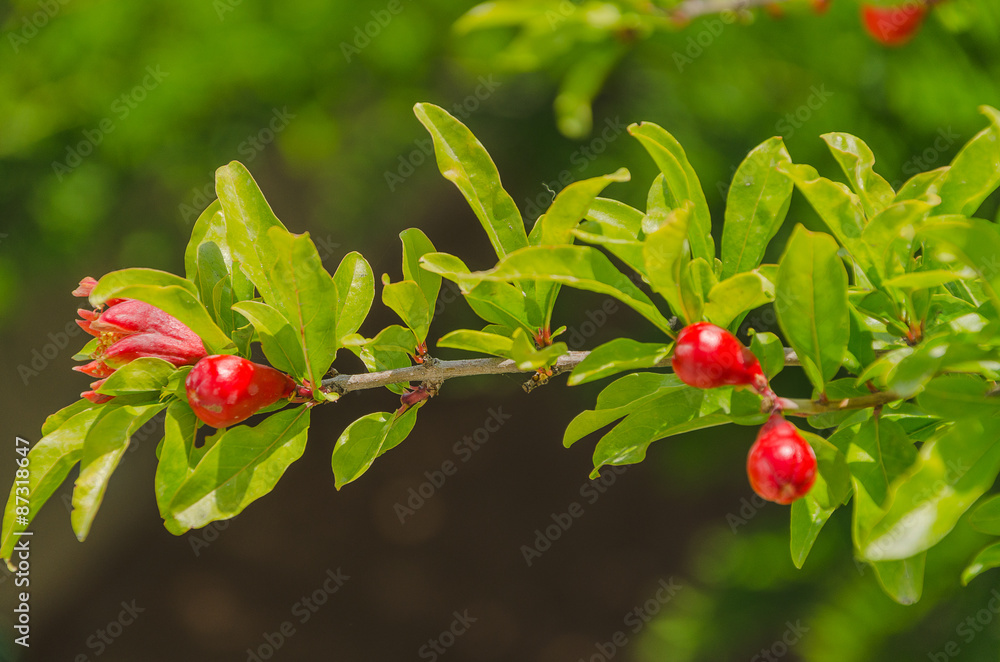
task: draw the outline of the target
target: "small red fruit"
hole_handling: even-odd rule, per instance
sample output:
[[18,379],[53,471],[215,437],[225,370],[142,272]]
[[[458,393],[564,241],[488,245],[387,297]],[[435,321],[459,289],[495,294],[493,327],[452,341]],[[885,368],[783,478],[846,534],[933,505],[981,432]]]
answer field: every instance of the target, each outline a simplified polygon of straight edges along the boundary
[[877,41],[887,46],[901,46],[910,40],[919,28],[927,13],[927,5],[919,0],[911,0],[903,4],[892,7],[875,6],[867,4],[862,5],[862,21],[867,32]]
[[813,450],[792,425],[779,414],[774,414],[762,427],[748,455],[747,470],[749,481],[754,491],[766,500],[786,505],[807,494],[815,481],[817,463]]
[[254,363],[241,357],[232,355],[213,355],[201,358],[188,375],[185,383],[188,400],[197,417],[208,425],[218,428],[227,427],[241,422],[261,409],[294,394],[296,389],[294,381],[287,375],[271,367]]
[[678,336],[672,361],[673,370],[683,382],[691,386],[704,389],[730,385],[750,385],[763,394],[767,391],[767,382],[757,358],[728,331],[707,322],[700,322],[683,328]]

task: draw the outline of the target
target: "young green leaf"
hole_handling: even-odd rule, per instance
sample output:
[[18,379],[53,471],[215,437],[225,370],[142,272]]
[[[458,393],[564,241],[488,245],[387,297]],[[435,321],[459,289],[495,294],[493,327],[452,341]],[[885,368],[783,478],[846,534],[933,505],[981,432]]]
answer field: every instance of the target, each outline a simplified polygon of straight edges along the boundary
[[323,266],[315,246],[307,234],[293,236],[282,228],[272,228],[267,232],[277,258],[269,275],[272,288],[272,299],[266,301],[285,317],[296,332],[305,362],[306,374],[302,376],[312,383],[315,395],[320,382],[335,358],[339,344],[336,329],[336,315],[339,304],[338,291],[333,279]]
[[432,314],[432,310],[420,287],[415,281],[409,280],[400,281],[396,283],[390,283],[387,273],[382,278],[383,285],[382,298],[382,303],[398,314],[407,327],[411,329],[419,342],[423,343],[426,339]]
[[413,108],[418,119],[430,133],[434,143],[438,165],[442,175],[457,186],[486,231],[498,257],[502,257],[529,244],[521,215],[510,195],[503,189],[496,166],[483,146],[467,127],[440,107],[425,103],[418,103]]
[[793,182],[777,169],[778,163],[792,163],[781,137],[772,137],[752,150],[738,168],[728,191],[721,244],[722,278],[728,279],[738,273],[752,270],[759,266],[767,246],[782,224],[787,213],[793,188]]
[[793,232],[779,267],[775,295],[775,308],[780,326],[786,338],[799,357],[807,376],[816,388],[823,392],[826,382],[833,378],[843,362],[849,337],[848,302],[847,294],[848,282],[847,274],[838,254],[838,246],[829,235],[813,233],[798,225]]
[[956,156],[937,184],[937,192],[941,199],[941,203],[936,210],[938,214],[959,214],[971,217],[978,209],[982,203],[1000,184],[1000,111],[992,107],[983,105],[979,110],[986,116],[990,124],[970,140]]
[[226,238],[233,261],[238,262],[266,301],[271,302],[273,295],[270,269],[279,257],[270,231],[274,229],[287,236],[287,231],[276,217],[253,178],[244,165],[236,161],[216,169],[216,191],[226,226]]
[[560,191],[544,215],[539,218],[537,222],[540,226],[537,245],[553,245],[571,243],[573,230],[591,209],[596,198],[611,182],[628,182],[630,178],[629,171],[623,168],[614,173],[571,183]]
[[403,280],[415,281],[419,286],[432,312],[437,301],[441,285],[441,275],[422,268],[419,262],[424,255],[436,252],[436,250],[431,242],[420,229],[410,228],[399,234],[403,247]]
[[701,257],[710,262],[715,258],[714,241],[711,234],[712,224],[707,202],[699,180],[683,149],[673,136],[658,125],[648,122],[628,126],[629,133],[638,139],[656,163],[664,177],[668,188],[678,202],[688,201],[692,203],[691,219],[688,236],[693,257]]
[[192,409],[184,401],[176,400],[169,404],[164,422],[164,438],[159,453],[159,458],[154,481],[154,489],[158,508],[168,530],[176,535],[183,533],[183,527],[178,526],[169,516],[169,506],[178,490],[194,471],[197,463],[194,453],[199,422]]
[[931,217],[918,228],[917,236],[930,242],[932,251],[936,259],[945,264],[957,262],[967,265],[982,279],[982,286],[992,302],[996,310],[1000,310],[1000,246],[1000,232],[995,224],[976,218],[966,218],[955,215]]
[[138,406],[120,405],[115,401],[106,406],[87,432],[80,459],[80,473],[75,483],[72,499],[71,523],[78,539],[82,542],[88,535],[94,519],[101,504],[111,475],[118,465],[128,446],[131,436],[153,416],[165,408],[165,404],[150,404]]
[[793,562],[796,568],[802,568],[820,532],[836,508],[823,508],[811,494],[806,494],[806,496],[792,503],[790,517],[790,549]]
[[380,412],[369,414],[356,420],[347,427],[336,442],[332,456],[332,467],[335,477],[335,485],[338,490],[347,484],[355,480],[365,473],[377,457],[387,450],[401,443],[413,428],[419,406],[414,406],[398,417],[395,413]]
[[441,338],[437,343],[437,347],[459,349],[467,351],[478,352],[509,358],[513,342],[509,337],[482,331],[463,329],[450,332]]
[[268,304],[255,301],[244,301],[234,304],[233,308],[248,319],[256,330],[264,355],[273,367],[301,379],[309,374],[299,334],[283,314]]
[[249,504],[273,490],[278,481],[290,465],[302,455],[305,447],[310,417],[310,409],[304,405],[273,414],[255,426],[240,425],[226,430],[204,455],[195,469],[179,487],[169,506],[167,518],[176,522],[175,534],[194,528],[200,528],[213,521],[232,518],[244,510]]
[[[357,331],[368,315],[375,296],[373,272],[368,263],[360,253],[352,252],[344,256],[333,277],[339,299],[336,332],[339,344],[344,345],[344,339]],[[404,274],[409,269],[404,261]]]
[[754,270],[736,274],[714,285],[708,293],[703,315],[706,320],[724,328],[729,327],[734,321],[741,320],[745,313],[775,300],[775,285],[758,271]]
[[170,363],[162,359],[150,357],[142,357],[134,360],[118,369],[98,388],[97,392],[108,395],[120,395],[130,393],[155,392],[159,397],[159,391],[165,387],[176,368]]
[[878,582],[887,595],[899,604],[906,605],[915,604],[921,598],[924,578],[926,551],[906,559],[887,561],[876,561],[871,563]]
[[984,572],[995,568],[1000,567],[1000,543],[995,543],[981,550],[967,567],[962,571],[961,580],[963,586],[967,586],[970,582]]
[[[652,288],[665,299],[674,313],[682,316],[685,312],[679,288],[681,270],[687,257],[686,238],[689,233],[689,225],[691,221],[691,206],[687,202],[684,206],[672,211],[665,216],[661,225],[647,236],[643,245],[643,254],[645,265],[645,272]],[[698,320],[684,319],[690,323]]]
[[667,359],[673,344],[642,343],[628,338],[618,338],[594,348],[573,370],[568,379],[568,385],[576,385],[591,382],[624,371],[654,367]]
[[[789,176],[840,243],[853,253],[857,252],[857,243],[865,227],[865,211],[858,196],[845,185],[819,176],[818,172],[812,166],[797,164],[782,164],[778,167]],[[862,254],[854,256],[859,259],[865,258]]]
[[972,513],[969,519],[969,524],[978,531],[992,535],[996,535],[1000,536],[1000,496],[993,496],[979,504],[979,505]]
[[871,150],[865,142],[851,134],[835,132],[821,135],[844,172],[852,188],[862,203],[867,217],[871,219],[893,201],[895,194],[890,184],[873,169],[875,158]]
[[616,200],[598,197],[594,199],[585,216],[589,220],[599,224],[607,230],[604,234],[610,237],[625,239],[638,239],[644,214],[637,209]]

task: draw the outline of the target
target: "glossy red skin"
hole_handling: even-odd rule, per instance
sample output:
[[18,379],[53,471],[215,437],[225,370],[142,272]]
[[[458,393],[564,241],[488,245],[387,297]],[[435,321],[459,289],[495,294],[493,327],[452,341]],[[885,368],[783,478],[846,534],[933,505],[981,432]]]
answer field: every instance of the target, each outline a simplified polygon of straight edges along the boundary
[[927,6],[921,2],[912,1],[893,7],[886,7],[867,5],[862,6],[862,22],[867,32],[877,41],[887,46],[901,46],[911,39],[920,26],[927,13]]
[[786,505],[791,503],[808,493],[815,481],[817,464],[813,450],[792,425],[779,414],[774,414],[762,428],[748,455],[747,472],[751,486],[756,493],[766,500]]
[[673,370],[683,382],[691,386],[704,389],[730,385],[751,385],[760,390],[766,383],[759,361],[738,339],[726,330],[707,322],[700,322],[683,328],[678,336],[672,361]]
[[211,355],[200,360],[187,376],[185,383],[188,401],[198,418],[208,425],[218,428],[227,427],[241,422],[261,409],[295,393],[295,382],[287,375],[271,367],[254,363],[241,357],[228,355]]

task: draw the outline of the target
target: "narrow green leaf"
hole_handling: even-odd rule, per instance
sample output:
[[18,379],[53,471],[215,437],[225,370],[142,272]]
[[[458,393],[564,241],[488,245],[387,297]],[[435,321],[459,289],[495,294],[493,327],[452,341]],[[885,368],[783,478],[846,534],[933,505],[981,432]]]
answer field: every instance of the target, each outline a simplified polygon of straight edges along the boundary
[[337,321],[336,332],[339,344],[344,345],[344,339],[357,331],[368,315],[375,297],[374,277],[371,267],[360,253],[350,252],[343,258],[333,277],[339,299],[336,317]]
[[117,467],[128,446],[131,436],[153,416],[165,408],[166,404],[153,404],[138,406],[118,405],[116,401],[104,408],[86,435],[80,459],[80,473],[75,483],[72,499],[71,523],[78,539],[83,542],[88,535],[94,519],[103,500],[111,475]]
[[937,377],[928,382],[924,389],[917,397],[917,404],[929,414],[949,420],[958,420],[962,418],[994,415],[1000,412],[1000,402],[996,402],[996,398],[987,398],[987,393],[990,389],[990,385],[983,378],[973,375],[954,374]]
[[438,347],[459,349],[467,351],[478,352],[509,358],[511,354],[511,350],[513,343],[510,338],[501,335],[479,331],[463,329],[450,332],[440,339],[437,344]]
[[639,210],[619,201],[605,198],[595,198],[586,214],[586,218],[610,230],[606,234],[611,237],[626,239],[638,239],[644,214]]
[[572,243],[572,231],[591,209],[595,199],[611,182],[628,182],[630,178],[628,170],[621,168],[614,173],[571,183],[560,191],[547,211],[537,222],[541,224],[538,245],[552,245]]
[[799,224],[793,232],[781,261],[777,277],[775,308],[780,326],[789,343],[796,352],[810,381],[822,392],[826,384],[836,373],[843,362],[849,338],[848,300],[847,295],[848,280],[846,271],[838,255],[838,246],[830,236],[820,233],[811,233]]
[[564,434],[563,443],[567,448],[585,436],[626,415],[652,400],[671,392],[686,388],[675,374],[643,373],[632,373],[615,381],[603,389],[598,396],[594,410],[583,411],[570,422]]
[[721,244],[721,253],[723,268],[721,277],[725,280],[738,273],[752,270],[759,266],[767,246],[782,224],[787,213],[793,188],[793,182],[776,168],[779,163],[792,163],[781,137],[772,137],[752,150],[737,169],[727,195],[724,223]]
[[155,306],[180,320],[201,338],[210,353],[232,353],[235,349],[231,340],[216,324],[205,307],[198,299],[194,284],[178,276],[153,269],[133,268],[111,272],[102,277],[90,295],[90,303],[96,307],[113,298],[134,298]]
[[922,200],[908,200],[903,202],[896,202],[886,207],[871,220],[862,233],[860,246],[856,247],[859,254],[870,263],[866,272],[873,280],[901,275],[908,268],[912,252],[912,243],[916,230],[932,210],[934,205]]
[[209,205],[198,217],[193,226],[191,236],[185,250],[185,275],[188,280],[195,282],[198,274],[198,254],[201,244],[205,242],[213,242],[220,248],[227,265],[231,267],[232,259],[228,246],[225,220],[219,200],[215,199]]
[[440,107],[425,103],[418,103],[413,108],[418,119],[428,131],[433,139],[438,165],[442,175],[458,187],[486,231],[499,258],[528,245],[523,221],[515,203],[508,193],[503,189],[496,166],[483,146],[467,127]]
[[47,417],[41,428],[41,432],[43,436],[47,436],[58,429],[67,421],[78,414],[88,410],[98,408],[102,406],[81,398],[81,399],[66,407]]
[[[680,290],[680,275],[687,256],[686,240],[691,220],[691,208],[688,203],[665,216],[661,225],[647,236],[643,245],[643,254],[645,265],[645,272],[652,288],[665,299],[674,313],[683,316],[685,312]],[[698,320],[685,318],[684,322],[691,323]]]
[[934,198],[936,204],[940,202],[937,192],[944,175],[950,170],[950,166],[944,166],[933,170],[916,174],[904,183],[896,195],[894,202],[899,202],[911,200],[918,200],[929,201]]
[[100,387],[97,391],[102,394],[113,395],[154,391],[158,392],[166,386],[171,376],[176,369],[172,364],[162,359],[147,357],[136,359],[116,370]]
[[824,508],[808,494],[803,498],[797,500],[791,505],[790,538],[790,549],[793,562],[796,567],[801,569],[821,530],[835,510],[835,508]]
[[669,323],[646,296],[601,253],[592,247],[565,245],[553,247],[527,247],[509,255],[490,271],[476,272],[460,278],[470,284],[482,281],[504,281],[535,280],[555,282],[577,288],[611,296],[628,305],[668,335],[674,335]]
[[683,149],[673,136],[658,125],[648,122],[628,126],[629,133],[638,139],[656,163],[664,177],[666,184],[675,198],[680,202],[687,200],[693,203],[688,237],[693,257],[701,257],[710,262],[715,258],[714,241],[711,234],[712,226],[709,210],[701,184]]
[[424,255],[436,252],[436,250],[431,242],[420,229],[410,228],[399,234],[403,247],[403,280],[411,280],[418,284],[430,308],[432,317],[441,285],[441,275],[422,268],[419,262]]
[[993,419],[965,419],[952,425],[938,436],[924,444],[913,467],[897,479],[890,488],[890,505],[861,547],[864,556],[871,560],[893,560],[909,558],[937,544],[954,526],[967,509],[992,486],[1000,469],[1000,421]]
[[883,507],[888,499],[890,485],[912,466],[917,458],[917,450],[898,423],[878,417],[873,417],[861,424],[851,439],[846,452],[848,466],[855,495],[852,525],[852,536],[856,546],[860,547],[868,537],[872,528],[884,515]]
[[960,214],[971,217],[978,209],[982,203],[1000,184],[1000,111],[989,106],[980,106],[980,111],[986,116],[990,124],[970,140],[956,156],[938,183],[938,194],[941,199],[941,203],[936,210],[938,214]]
[[873,169],[875,158],[873,153],[866,143],[853,135],[835,132],[820,136],[827,144],[831,152],[842,168],[851,186],[863,205],[866,216],[870,219],[880,212],[893,201],[895,194],[890,184]]
[[849,493],[851,488],[850,475],[846,458],[842,452],[828,440],[813,433],[799,430],[801,434],[811,446],[815,454],[817,462],[817,473],[815,482],[809,493],[819,506],[826,509],[831,509],[841,505]]
[[[857,248],[857,241],[862,235],[865,225],[865,212],[860,200],[846,185],[821,177],[813,166],[797,164],[781,164],[780,168],[792,179],[797,187],[840,243],[854,253]],[[864,256],[854,255],[859,259]]]
[[903,605],[911,605],[919,601],[922,594],[925,568],[926,551],[909,558],[898,560],[873,562],[871,566],[875,572],[877,580],[884,592],[896,602]]
[[765,375],[770,379],[782,371],[785,364],[785,354],[782,340],[774,334],[769,332],[757,332],[752,336],[749,348],[760,362]]
[[234,305],[232,308],[247,318],[256,330],[263,351],[270,364],[277,369],[303,379],[309,374],[299,334],[282,313],[266,303],[254,301],[243,301]]
[[961,577],[962,585],[966,586],[974,579],[984,572],[1000,566],[1000,543],[995,543],[985,548],[979,552],[973,560],[963,571]]
[[330,332],[337,328],[336,315],[339,303],[337,288],[332,278],[323,266],[315,246],[307,234],[294,236],[279,228],[272,228],[267,232],[277,258],[270,276],[272,299],[266,301],[282,314],[295,330],[305,359],[306,375],[297,375],[309,380],[316,394],[320,382],[334,360],[339,344],[336,332]]
[[488,322],[514,328],[521,326],[528,330],[541,327],[544,321],[529,314],[525,293],[519,288],[505,282],[496,282],[484,281],[476,283],[465,277],[471,273],[467,266],[458,258],[446,253],[425,254],[420,261],[423,268],[443,276],[454,282],[458,283],[467,302],[477,315]]
[[[63,421],[61,425],[44,436],[32,447],[28,455],[27,493],[19,492],[17,481],[12,485],[8,501],[5,508],[0,536],[0,557],[7,561],[9,567],[13,548],[17,539],[16,533],[25,531],[40,509],[69,474],[70,470],[79,462],[87,434],[107,405],[103,405],[82,411]],[[26,505],[30,508],[24,522],[16,512],[17,507]]]
[[195,470],[196,464],[193,457],[199,422],[192,409],[183,401],[175,400],[168,406],[164,424],[164,437],[160,452],[154,483],[154,489],[158,508],[168,530],[179,536],[184,529],[171,519],[169,507],[179,489]]
[[673,344],[642,343],[628,338],[618,338],[596,347],[573,370],[568,379],[568,385],[577,385],[597,380],[620,372],[653,367],[669,357]]
[[303,405],[273,414],[254,427],[242,425],[228,429],[203,456],[195,469],[177,490],[169,508],[168,517],[176,522],[180,531],[204,526],[213,521],[232,518],[244,510],[250,503],[272,491],[288,467],[302,455],[305,447],[311,410]]
[[243,164],[233,161],[216,170],[216,191],[226,225],[226,240],[234,262],[238,262],[266,301],[271,302],[273,296],[270,267],[279,259],[270,231],[275,228],[287,235],[287,231],[276,217],[250,173]]
[[568,351],[567,345],[561,342],[557,342],[537,350],[533,339],[521,328],[515,330],[511,338],[512,342],[510,357],[517,365],[519,369],[526,371],[535,370],[553,365],[557,359]]
[[918,237],[929,240],[936,259],[945,264],[959,262],[971,267],[982,280],[982,286],[997,310],[1000,310],[1000,238],[1000,233],[996,225],[982,219],[951,215],[930,217],[918,230]]

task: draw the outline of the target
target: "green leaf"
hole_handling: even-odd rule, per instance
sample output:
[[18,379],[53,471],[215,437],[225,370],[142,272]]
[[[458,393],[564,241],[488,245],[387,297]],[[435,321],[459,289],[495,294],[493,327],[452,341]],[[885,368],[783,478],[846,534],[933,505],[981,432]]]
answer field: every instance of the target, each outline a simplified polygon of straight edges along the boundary
[[557,342],[537,350],[533,339],[521,328],[515,330],[511,338],[512,342],[510,357],[516,364],[518,368],[525,371],[534,370],[553,365],[557,359],[568,351],[567,345],[561,342]]
[[924,221],[932,209],[932,205],[922,200],[910,200],[891,204],[874,217],[862,232],[861,242],[864,248],[858,247],[858,251],[874,270],[868,268],[867,273],[875,280],[883,276],[891,277],[901,274],[908,268],[912,252],[911,246],[916,228]]
[[250,173],[241,163],[234,161],[216,170],[216,191],[226,225],[226,238],[233,261],[238,262],[248,277],[267,302],[272,303],[273,294],[271,269],[279,257],[270,231],[276,227],[283,235],[288,232],[276,217]]
[[[568,69],[563,75],[554,104],[559,131],[568,138],[582,139],[589,135],[593,127],[592,111],[591,104],[602,88],[606,78],[628,49],[625,45],[614,39],[600,43],[594,43],[573,60]],[[564,11],[561,6],[557,11]]]
[[992,535],[1000,535],[1000,496],[994,496],[982,502],[974,511],[969,518],[969,524],[978,531]]
[[102,277],[90,296],[90,303],[96,307],[113,298],[134,298],[150,304],[177,318],[201,338],[210,354],[233,353],[235,349],[232,341],[215,323],[205,307],[198,299],[194,284],[176,275],[152,269],[134,268],[111,272]]
[[335,485],[338,490],[348,483],[352,482],[365,473],[377,457],[385,451],[399,444],[407,436],[414,426],[418,407],[414,406],[399,416],[392,413],[381,412],[369,414],[351,423],[344,431],[336,442],[332,456],[332,468],[335,475]]
[[791,507],[790,542],[790,549],[793,562],[796,567],[801,569],[819,534],[829,518],[836,508],[824,508],[808,494],[806,496],[793,502]]
[[990,125],[971,139],[956,156],[950,165],[950,169],[943,174],[937,186],[941,202],[936,211],[940,214],[960,214],[971,217],[978,209],[982,203],[1000,184],[1000,111],[989,106],[980,106],[980,111],[988,118]]
[[967,218],[952,215],[930,217],[918,230],[918,237],[929,240],[936,259],[945,264],[959,262],[971,267],[982,280],[982,286],[996,309],[1000,310],[1000,252],[1000,232],[995,224],[976,218]]
[[914,604],[921,599],[925,568],[926,552],[901,560],[872,562],[871,566],[875,573],[878,582],[887,595],[899,604],[906,605]]
[[935,438],[924,444],[913,467],[895,481],[890,489],[890,506],[861,546],[864,556],[871,560],[893,560],[909,558],[937,544],[954,526],[965,511],[992,486],[1000,469],[1000,421],[989,419],[964,419],[949,427]]
[[948,270],[937,269],[933,270],[905,273],[885,281],[881,284],[886,288],[893,287],[912,291],[916,290],[933,288],[969,277],[969,275]]
[[403,245],[403,280],[415,281],[419,286],[430,308],[432,318],[441,285],[441,275],[422,268],[419,263],[423,256],[437,251],[423,232],[419,229],[411,228],[404,231],[399,235]]
[[950,166],[944,166],[933,170],[916,174],[907,181],[903,185],[897,193],[894,202],[901,202],[911,200],[918,200],[929,201],[932,197],[937,205],[941,201],[937,194],[940,183],[944,175],[950,170]]
[[711,263],[715,258],[714,241],[711,234],[712,224],[708,206],[700,182],[683,149],[673,136],[658,125],[648,122],[628,126],[629,133],[638,139],[656,163],[664,177],[666,185],[675,198],[680,202],[687,200],[693,203],[688,236],[693,257],[702,257]]
[[607,236],[619,239],[637,239],[641,230],[641,226],[644,215],[641,211],[619,201],[605,198],[595,198],[586,214],[587,219],[605,228]]
[[467,127],[440,107],[425,103],[419,103],[414,106],[414,113],[433,138],[438,166],[443,176],[457,186],[486,231],[497,254],[501,258],[514,251],[526,247],[528,243],[523,221],[515,203],[508,193],[503,189],[496,166],[483,146]]
[[[779,166],[794,182],[797,187],[840,243],[853,253],[857,252],[857,241],[862,235],[865,225],[865,212],[860,200],[846,185],[821,177],[813,166],[797,164]],[[864,257],[856,254],[856,259]]]
[[467,351],[478,352],[509,358],[513,342],[509,337],[487,332],[463,329],[450,332],[440,339],[437,344],[438,347],[459,349]]
[[482,281],[477,283],[466,277],[471,273],[467,266],[458,258],[446,253],[433,253],[422,256],[420,263],[424,269],[437,273],[454,282],[458,283],[467,302],[477,315],[488,322],[513,328],[521,326],[527,330],[542,327],[543,319],[529,315],[525,293],[519,288],[505,282]]
[[775,300],[775,285],[758,271],[754,270],[736,274],[718,283],[709,290],[703,313],[705,319],[723,328],[729,327],[733,322],[743,317],[745,313]]
[[360,253],[350,252],[343,258],[333,277],[339,299],[336,317],[337,321],[336,332],[339,346],[344,344],[344,339],[357,331],[368,315],[375,296],[374,277],[371,267]]
[[288,320],[278,310],[267,304],[255,301],[245,301],[234,304],[233,309],[247,318],[255,328],[263,351],[270,364],[277,369],[301,378],[308,373],[299,335]]
[[847,294],[848,280],[846,271],[838,255],[838,247],[830,236],[820,233],[811,233],[799,224],[793,232],[781,261],[777,277],[775,308],[780,326],[788,342],[796,352],[810,381],[822,392],[826,383],[838,372],[846,353],[849,336],[848,301]]
[[646,296],[601,253],[592,247],[566,245],[553,247],[528,247],[506,256],[493,270],[473,273],[459,278],[469,283],[484,281],[502,281],[535,280],[555,282],[577,288],[611,296],[628,305],[668,335],[674,335],[669,323]]
[[183,401],[175,400],[168,406],[164,424],[164,437],[160,452],[154,483],[154,488],[158,509],[168,529],[177,536],[185,530],[170,518],[170,505],[178,490],[194,471],[197,464],[195,457],[195,445],[199,422],[192,409]]
[[103,406],[82,398],[70,405],[48,416],[42,426],[41,431],[43,436],[49,435],[63,425],[67,420],[82,412]]
[[[681,271],[687,256],[686,241],[691,220],[691,208],[688,203],[681,207],[672,211],[665,216],[661,225],[647,236],[643,245],[643,254],[645,265],[645,272],[652,288],[666,300],[675,314],[683,316],[685,312],[680,290]],[[684,318],[684,322],[691,323],[698,320]]]
[[398,314],[407,327],[411,329],[420,343],[424,342],[427,336],[432,314],[432,310],[420,287],[415,281],[409,280],[400,281],[396,283],[390,283],[387,273],[382,278],[383,285],[382,294],[382,303]]
[[817,462],[817,473],[815,482],[809,493],[820,507],[828,509],[835,508],[844,502],[851,489],[850,476],[846,459],[843,453],[828,440],[813,433],[799,430],[801,434],[811,446],[815,454]]
[[645,404],[668,393],[686,388],[675,374],[644,373],[632,373],[621,378],[604,388],[598,396],[594,410],[583,411],[572,420],[564,433],[563,444],[567,448],[585,436],[630,413]]
[[985,548],[979,552],[973,560],[963,571],[961,577],[962,585],[966,586],[974,579],[984,572],[1000,566],[1000,543],[995,543]]
[[294,376],[309,380],[316,396],[319,384],[335,358],[339,344],[336,332],[330,332],[337,328],[336,315],[339,303],[337,288],[332,278],[325,269],[315,247],[308,234],[293,236],[281,228],[270,228],[268,235],[278,258],[270,275],[273,299],[268,301],[295,329],[306,365],[306,373]]
[[170,377],[176,369],[171,363],[161,359],[149,357],[136,359],[116,370],[100,387],[97,392],[108,395],[117,395],[153,391],[158,392],[166,386]]
[[[40,509],[69,474],[70,470],[79,462],[87,434],[107,405],[103,405],[82,411],[66,419],[55,429],[45,435],[32,447],[28,455],[27,494],[19,494],[17,481],[12,485],[8,501],[5,508],[0,537],[0,556],[7,561],[9,568],[13,548],[17,539],[16,533],[25,531]],[[29,506],[26,524],[16,520],[16,507]],[[17,496],[22,497],[19,503]]]
[[991,386],[982,378],[974,375],[953,374],[937,377],[928,382],[924,389],[917,397],[917,404],[929,414],[949,420],[958,420],[962,418],[986,416],[1000,413],[1000,403],[994,398],[986,398]]
[[166,404],[153,404],[138,406],[118,405],[116,401],[103,409],[94,423],[89,429],[85,438],[80,459],[80,472],[73,489],[71,521],[76,536],[82,543],[88,535],[94,519],[101,504],[111,475],[117,467],[128,446],[131,436],[153,416],[165,408]]
[[866,216],[870,219],[880,212],[894,200],[895,192],[887,181],[873,170],[875,158],[870,148],[861,139],[846,133],[828,133],[821,136],[840,165],[854,191],[863,205]]
[[538,245],[553,245],[571,243],[573,230],[586,215],[591,208],[596,197],[612,182],[628,182],[630,178],[628,170],[621,168],[614,173],[571,183],[560,191],[547,211],[537,222],[540,226]]
[[273,414],[256,426],[242,425],[227,429],[210,449],[206,452],[191,475],[183,482],[172,499],[167,517],[175,521],[179,531],[202,527],[213,521],[232,518],[244,510],[249,504],[273,490],[278,481],[290,465],[302,455],[305,447],[310,418],[310,409],[304,405]]
[[185,274],[187,279],[193,282],[197,282],[198,270],[198,254],[201,244],[205,242],[214,242],[221,250],[227,266],[231,266],[232,258],[228,251],[225,219],[219,201],[215,198],[195,221],[190,238],[185,250]]
[[760,362],[764,373],[769,379],[781,372],[785,364],[785,356],[783,344],[780,338],[771,332],[757,332],[752,336],[749,348]]
[[597,380],[624,371],[654,367],[669,357],[673,344],[642,343],[628,338],[618,338],[599,346],[590,352],[573,370],[568,379],[568,385],[577,385]]
[[793,188],[793,182],[776,168],[778,164],[791,162],[781,137],[772,137],[752,150],[737,169],[727,195],[724,224],[721,243],[722,279],[727,279],[738,273],[753,270],[761,263],[767,246],[782,224],[787,213]]
[[852,525],[852,537],[859,548],[870,533],[872,528],[884,515],[883,507],[888,499],[890,486],[913,465],[917,458],[917,451],[898,423],[878,417],[873,417],[859,425],[846,450],[847,462],[855,495]]

